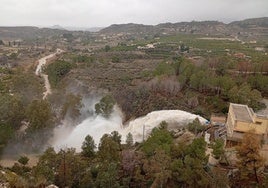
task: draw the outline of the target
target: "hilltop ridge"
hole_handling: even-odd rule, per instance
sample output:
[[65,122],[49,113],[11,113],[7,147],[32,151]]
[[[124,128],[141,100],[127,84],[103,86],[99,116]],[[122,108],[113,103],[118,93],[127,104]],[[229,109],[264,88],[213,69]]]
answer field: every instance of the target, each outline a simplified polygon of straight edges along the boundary
[[157,25],[147,25],[131,23],[125,24],[114,24],[99,31],[103,34],[134,33],[173,33],[179,33],[202,34],[209,34],[213,35],[224,34],[231,34],[234,32],[244,31],[248,31],[254,29],[254,32],[258,33],[268,29],[268,17],[261,18],[256,18],[248,19],[240,21],[236,21],[226,24],[222,22],[216,21],[194,21],[188,22],[166,23],[161,23]]
[[148,34],[152,35],[165,34],[174,34],[178,33],[193,34],[222,35],[231,35],[243,32],[249,32],[254,31],[255,35],[262,35],[268,31],[268,17],[263,17],[261,18],[252,18],[244,20],[231,22],[232,23],[227,24],[217,21],[194,21],[188,22],[166,23],[162,23],[155,25],[148,25],[132,23],[120,24],[113,24],[107,27],[103,28],[99,28],[91,30],[90,29],[81,31],[81,28],[76,31],[74,27],[69,30],[63,27],[58,25],[48,28],[41,28],[32,26],[28,26],[0,27],[0,33],[1,39],[6,38],[11,38],[28,39],[41,37],[56,36],[61,35],[65,33],[71,33],[80,31],[81,32],[92,32],[105,35],[122,34],[132,34],[139,35]]

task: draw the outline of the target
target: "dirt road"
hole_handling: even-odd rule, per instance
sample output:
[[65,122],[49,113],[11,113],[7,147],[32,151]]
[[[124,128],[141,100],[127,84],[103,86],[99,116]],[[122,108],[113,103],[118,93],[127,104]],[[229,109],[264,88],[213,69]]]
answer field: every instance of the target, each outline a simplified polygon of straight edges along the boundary
[[43,66],[44,67],[48,60],[59,54],[63,52],[64,51],[60,49],[56,49],[58,50],[54,53],[44,57],[38,60],[38,65],[36,69],[35,74],[41,77],[43,77],[45,84],[45,92],[43,94],[43,99],[45,99],[49,93],[50,95],[51,93],[51,87],[48,79],[48,75],[44,74],[42,70]]

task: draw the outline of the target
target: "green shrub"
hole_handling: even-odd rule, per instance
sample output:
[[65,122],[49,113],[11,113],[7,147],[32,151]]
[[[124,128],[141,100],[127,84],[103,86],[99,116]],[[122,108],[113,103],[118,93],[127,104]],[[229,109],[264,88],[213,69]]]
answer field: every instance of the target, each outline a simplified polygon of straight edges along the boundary
[[205,128],[205,126],[203,126],[200,122],[198,118],[196,118],[193,122],[188,124],[187,127],[189,131],[195,134],[202,132]]
[[56,87],[59,83],[62,78],[72,69],[72,64],[70,62],[62,61],[56,61],[48,65],[46,69],[46,73],[48,74],[48,78],[50,82],[50,84],[54,87]]
[[212,153],[216,159],[220,159],[220,158],[224,153],[224,141],[221,139],[216,139],[212,146],[213,151]]
[[113,110],[114,104],[115,106],[115,101],[113,97],[111,95],[107,95],[101,99],[100,102],[95,105],[95,110],[96,114],[100,114],[105,117],[108,118],[112,112]]
[[164,62],[160,63],[159,63],[155,69],[153,73],[154,75],[154,76],[169,75],[173,75],[175,74],[175,70],[171,64],[168,64]]

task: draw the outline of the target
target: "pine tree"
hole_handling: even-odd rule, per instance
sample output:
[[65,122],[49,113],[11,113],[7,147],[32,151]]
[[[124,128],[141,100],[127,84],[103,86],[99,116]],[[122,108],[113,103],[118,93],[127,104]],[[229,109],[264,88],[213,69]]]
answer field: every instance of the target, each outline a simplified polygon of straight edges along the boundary
[[106,161],[111,162],[115,161],[119,161],[120,157],[120,145],[115,141],[114,140],[111,135],[108,134],[104,134],[100,140],[100,142],[98,148],[99,150],[97,154],[99,159],[103,162]]
[[86,157],[90,157],[89,158],[94,156],[95,155],[95,151],[94,151],[96,147],[96,146],[92,137],[93,136],[88,135],[85,137],[85,141],[83,143],[81,149],[82,147],[82,155]]
[[219,159],[223,156],[224,152],[224,140],[222,139],[216,139],[212,146],[213,151],[212,153],[216,159]]
[[133,146],[133,135],[130,133],[128,133],[126,137],[126,145],[129,147]]
[[260,177],[261,173],[260,171],[264,164],[264,160],[263,158],[260,154],[261,145],[261,141],[258,135],[254,134],[254,132],[245,133],[243,137],[241,145],[237,147],[237,156],[238,160],[239,160],[237,164],[240,171],[240,180],[246,183],[248,180],[249,182],[254,181],[258,184],[260,183]]

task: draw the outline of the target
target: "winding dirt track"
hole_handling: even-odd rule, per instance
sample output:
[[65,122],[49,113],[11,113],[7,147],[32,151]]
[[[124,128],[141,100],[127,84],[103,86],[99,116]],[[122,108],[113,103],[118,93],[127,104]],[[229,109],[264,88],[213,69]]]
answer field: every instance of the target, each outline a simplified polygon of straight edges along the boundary
[[[45,91],[43,94],[43,98],[44,100],[47,96],[47,95],[51,93],[51,89],[50,84],[48,79],[48,75],[42,73],[42,69],[45,65],[47,62],[49,60],[57,55],[62,53],[64,51],[60,49],[57,49],[55,53],[49,55],[42,58],[38,60],[38,64],[36,70],[35,69],[35,74],[38,76],[43,77],[43,78],[45,82]],[[18,156],[17,156],[14,158],[7,156],[5,157],[3,157],[0,161],[0,165],[4,167],[12,167],[17,160],[18,160]],[[29,160],[28,165],[31,167],[37,164],[38,160],[38,155],[32,154],[26,156],[31,160]]]
[[49,55],[42,58],[38,60],[38,64],[36,69],[35,74],[43,78],[45,83],[45,92],[43,94],[43,98],[44,100],[47,96],[47,95],[51,94],[51,87],[48,79],[48,75],[47,75],[43,73],[42,74],[42,69],[45,64],[46,64],[48,60],[61,53],[64,52],[63,50],[59,49],[57,49],[55,53]]

